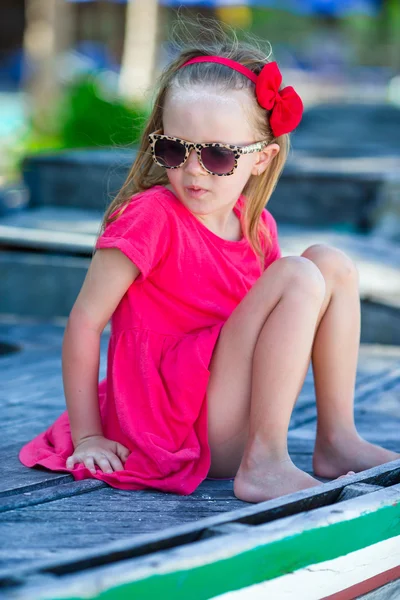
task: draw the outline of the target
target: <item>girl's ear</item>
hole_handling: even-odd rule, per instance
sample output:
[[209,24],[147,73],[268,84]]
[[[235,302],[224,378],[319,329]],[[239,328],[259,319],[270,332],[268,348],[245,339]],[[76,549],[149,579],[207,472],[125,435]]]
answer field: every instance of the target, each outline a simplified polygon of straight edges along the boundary
[[277,155],[280,150],[280,145],[274,143],[267,146],[261,151],[259,153],[256,161],[253,166],[251,173],[253,175],[261,175],[265,170],[273,158]]

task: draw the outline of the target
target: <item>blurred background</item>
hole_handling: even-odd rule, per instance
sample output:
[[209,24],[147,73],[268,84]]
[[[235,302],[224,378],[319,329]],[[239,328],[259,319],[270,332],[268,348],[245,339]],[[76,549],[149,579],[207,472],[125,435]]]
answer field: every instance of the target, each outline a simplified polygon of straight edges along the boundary
[[[151,101],[148,89],[160,70],[175,55],[169,37],[178,10],[186,16],[202,15],[215,18],[240,30],[248,31],[269,42],[286,80],[297,88],[307,108],[332,101],[400,105],[400,1],[393,0],[201,0],[182,3],[175,0],[85,0],[2,0],[0,11],[0,173],[3,180],[19,177],[20,158],[27,153],[50,149],[84,147],[135,143],[140,132],[141,120]],[[366,140],[370,143],[380,134],[376,132]],[[130,123],[125,117],[134,116]]]
[[[0,276],[5,292],[0,295],[0,313],[45,318],[67,317],[83,280],[104,210],[120,187],[135,156],[138,141],[153,99],[152,83],[177,51],[172,39],[177,17],[207,16],[236,29],[238,37],[253,33],[280,64],[284,85],[293,85],[304,101],[305,112],[300,126],[291,135],[292,149],[281,179],[268,205],[277,220],[284,252],[299,254],[313,241],[332,243],[346,250],[360,265],[364,313],[372,299],[392,308],[400,308],[399,264],[400,260],[400,0],[202,0],[183,2],[165,0],[2,0],[0,11]],[[379,320],[380,339],[390,343],[395,340],[393,317],[387,314],[387,330]],[[362,339],[372,338],[366,318]]]

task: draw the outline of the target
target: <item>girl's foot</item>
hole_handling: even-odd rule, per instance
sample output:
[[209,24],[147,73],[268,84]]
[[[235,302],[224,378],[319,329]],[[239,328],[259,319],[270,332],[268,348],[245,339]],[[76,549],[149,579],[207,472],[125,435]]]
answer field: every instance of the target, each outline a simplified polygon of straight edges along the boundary
[[277,462],[263,463],[250,469],[240,467],[234,481],[234,493],[237,498],[244,501],[256,503],[272,499],[304,489],[321,485],[323,484],[295,466],[289,458],[281,462]]
[[400,454],[388,450],[368,442],[355,433],[337,436],[334,440],[320,437],[317,436],[313,458],[314,475],[325,478],[335,478],[344,472],[351,470],[359,472],[400,458]]

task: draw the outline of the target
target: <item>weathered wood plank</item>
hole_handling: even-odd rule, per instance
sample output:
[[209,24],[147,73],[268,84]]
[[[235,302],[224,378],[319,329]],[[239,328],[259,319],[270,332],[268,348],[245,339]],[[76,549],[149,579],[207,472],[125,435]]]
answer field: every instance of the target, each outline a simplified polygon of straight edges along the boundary
[[227,523],[222,525],[208,528],[198,539],[206,539],[215,535],[227,535],[237,533],[247,533],[252,526],[239,523]]
[[342,491],[338,498],[338,502],[351,499],[362,495],[378,491],[384,488],[381,486],[371,484],[359,483],[358,484],[354,484],[346,486]]
[[[200,580],[207,583],[207,591],[214,596],[226,590],[237,589],[299,569],[311,564],[334,558],[399,534],[400,485],[344,502],[334,506],[325,506],[310,512],[284,518],[274,522],[247,528],[244,536],[242,532],[225,534],[200,541],[187,539],[183,547],[157,550],[154,546],[148,556],[137,555],[137,549],[125,547],[124,557],[116,551],[117,543],[107,545],[107,555],[89,556],[85,552],[81,561],[36,565],[30,569],[16,569],[8,574],[8,581],[26,581],[29,586],[30,575],[53,574],[59,576],[51,588],[54,596],[61,589],[74,597],[97,596],[100,592],[129,582],[129,588],[125,587],[125,592],[135,596],[145,593],[150,597],[158,597],[162,591],[164,597],[179,600],[189,597],[204,598],[198,587]],[[219,581],[230,582],[220,591],[211,587],[217,563],[219,571]],[[240,572],[233,566],[238,564],[238,557],[242,557]],[[208,519],[201,522],[201,526],[212,526]],[[34,590],[34,586],[25,588],[25,592]],[[336,543],[339,535],[341,544]],[[345,530],[348,535],[340,535]]]
[[[398,483],[400,479],[400,460],[351,476],[273,500],[250,506],[245,503],[241,503],[244,507],[229,511],[230,505],[222,503],[220,511],[216,500],[209,505],[215,507],[221,513],[211,517],[207,506],[207,513],[201,513],[197,507],[196,520],[191,517],[184,525],[180,524],[173,527],[158,527],[160,515],[166,514],[168,504],[161,500],[158,506],[158,511],[152,520],[146,520],[146,511],[142,512],[141,526],[152,522],[157,528],[153,533],[149,533],[139,539],[135,536],[127,541],[120,540],[107,548],[98,548],[93,549],[86,547],[84,551],[77,552],[74,559],[67,561],[68,569],[73,571],[79,562],[92,566],[106,563],[112,560],[120,560],[129,556],[147,553],[150,548],[153,553],[155,548],[160,549],[194,542],[205,529],[232,522],[255,526],[261,524],[276,523],[278,528],[281,520],[291,516],[303,519],[303,515],[306,511],[309,522],[315,509],[331,507],[334,513],[342,514],[347,502],[337,502],[342,491],[348,485],[359,483],[370,483],[386,486],[394,486],[387,490],[381,490],[385,498],[385,492],[397,494]],[[29,514],[28,521],[32,514],[46,514],[48,518],[44,520],[45,525],[53,522],[54,510],[73,504],[79,507],[80,524],[69,535],[80,535],[84,530],[83,524],[87,515],[92,519],[109,510],[110,503],[101,511],[102,498],[112,498],[112,503],[118,505],[118,511],[122,516],[122,522],[125,527],[136,527],[138,523],[129,517],[124,521],[124,501],[129,503],[128,514],[133,511],[132,502],[135,496],[131,493],[105,488],[84,496],[57,500],[55,502],[8,512],[6,518],[14,519],[16,515]],[[178,503],[179,508],[174,507],[170,514],[184,518],[189,515],[183,508],[182,499],[171,497],[171,503]],[[42,538],[46,539],[48,534],[36,530],[35,538],[36,548]],[[18,537],[18,524],[13,521],[8,532],[11,536],[13,530]],[[72,519],[65,519],[60,522],[67,531]],[[185,502],[189,508],[195,500],[187,495]],[[112,517],[109,522],[110,536],[114,534]],[[367,507],[363,496],[354,500]],[[62,543],[63,536],[59,535],[54,542]],[[370,493],[371,507],[376,493]],[[138,502],[136,507],[140,508],[143,502]],[[75,510],[70,515],[75,515],[79,512]],[[147,492],[142,492],[141,496],[146,496]],[[73,518],[73,524],[79,522]]]
[[[354,412],[356,425],[360,435],[370,442],[379,444],[391,450],[400,452],[400,438],[399,434],[400,426],[400,384],[388,392],[380,391],[377,383],[377,390],[375,396],[371,396],[360,405],[356,405]],[[311,420],[291,430],[289,434],[289,450],[296,452],[312,452],[314,442],[316,433],[316,419]]]
[[58,483],[58,485],[44,487],[35,490],[7,496],[1,498],[0,503],[0,512],[4,512],[21,508],[35,504],[39,504],[51,502],[60,498],[66,498],[70,496],[84,494],[104,487],[108,485],[101,481],[93,479],[88,479],[82,481],[62,483]]

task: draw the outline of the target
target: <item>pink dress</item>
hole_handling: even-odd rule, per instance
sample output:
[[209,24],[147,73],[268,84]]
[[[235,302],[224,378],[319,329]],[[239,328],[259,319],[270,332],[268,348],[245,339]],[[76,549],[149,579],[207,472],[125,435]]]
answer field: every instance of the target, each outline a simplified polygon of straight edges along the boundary
[[[122,215],[114,222],[108,225],[96,244],[96,248],[118,248],[137,265],[141,272],[121,300],[112,317],[107,362],[107,377],[98,384],[99,400],[104,436],[121,443],[131,451],[123,470],[105,474],[98,466],[94,475],[82,463],[69,470],[65,467],[66,458],[73,453],[68,414],[65,410],[55,422],[21,449],[19,459],[28,467],[39,465],[55,471],[71,472],[76,480],[91,478],[99,479],[116,488],[134,490],[150,488],[185,495],[192,493],[207,476],[210,466],[210,451],[207,438],[207,409],[206,390],[210,374],[209,365],[220,330],[229,316],[261,274],[258,261],[246,238],[236,241],[224,240],[212,232],[191,213],[167,187],[158,185],[133,197]],[[265,267],[280,257],[275,220],[265,208],[262,215],[272,235],[274,245],[266,251]],[[245,197],[241,195],[233,209],[240,216]]]

